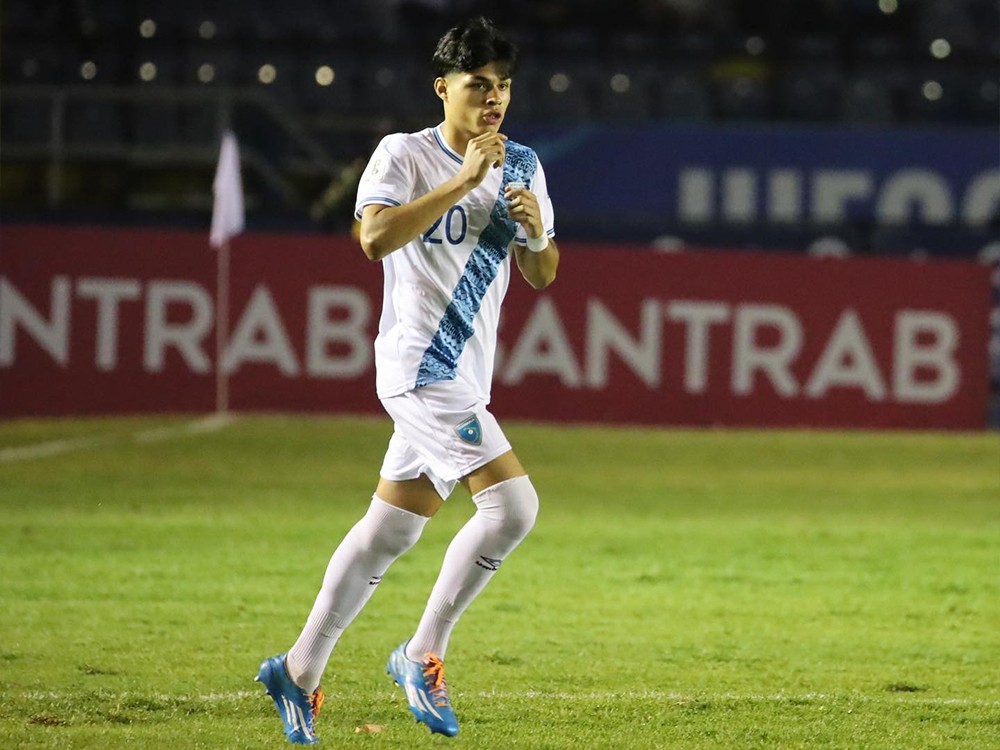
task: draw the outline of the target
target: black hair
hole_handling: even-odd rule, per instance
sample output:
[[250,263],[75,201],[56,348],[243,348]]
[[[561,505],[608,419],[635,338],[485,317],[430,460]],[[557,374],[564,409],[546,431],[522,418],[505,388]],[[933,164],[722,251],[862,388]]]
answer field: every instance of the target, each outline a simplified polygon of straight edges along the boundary
[[516,67],[518,52],[517,46],[500,32],[488,18],[478,17],[455,26],[445,33],[439,41],[432,58],[433,73],[440,78],[456,72],[467,73],[494,62],[499,62],[505,64],[508,76],[512,76]]

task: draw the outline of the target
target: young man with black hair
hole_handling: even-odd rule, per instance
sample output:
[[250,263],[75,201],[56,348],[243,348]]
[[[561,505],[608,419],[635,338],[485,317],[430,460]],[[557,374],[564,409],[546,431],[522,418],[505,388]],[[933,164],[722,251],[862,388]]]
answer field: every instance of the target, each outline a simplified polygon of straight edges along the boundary
[[386,670],[403,691],[414,717],[435,732],[454,737],[459,729],[448,695],[443,663],[453,626],[534,524],[539,502],[535,489],[489,408],[500,306],[508,286],[512,254],[522,277],[534,288],[543,289],[554,280],[559,260],[544,172],[534,152],[499,133],[510,98],[518,50],[487,19],[478,18],[448,30],[434,52],[434,91],[443,103],[444,122],[419,132],[389,134],[377,147],[361,179],[356,206],[362,248],[369,259],[382,262],[385,278],[383,308],[375,344],[378,397],[395,424],[368,513],[350,530],[331,558],[322,586],[302,633],[289,652],[263,661],[258,677],[274,700],[291,742],[314,744],[314,721],[324,697],[318,683],[339,636],[365,605],[391,564],[415,544],[424,526],[460,482],[470,493],[477,510],[451,543],[415,634],[390,654]]

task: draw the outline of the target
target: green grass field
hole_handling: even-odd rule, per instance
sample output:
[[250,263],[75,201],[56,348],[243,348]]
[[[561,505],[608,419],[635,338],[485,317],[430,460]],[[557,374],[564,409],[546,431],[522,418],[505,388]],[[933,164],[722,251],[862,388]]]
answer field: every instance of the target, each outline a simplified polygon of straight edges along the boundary
[[[508,423],[507,430],[543,499],[539,524],[455,630],[447,671],[462,734],[450,741],[415,724],[383,670],[387,653],[413,631],[448,541],[474,508],[460,489],[413,549],[392,568],[370,604],[342,639],[323,681],[329,697],[317,725],[324,747],[341,748],[740,748],[1000,748],[1000,435],[566,429]],[[185,418],[0,422],[0,748],[287,748],[273,706],[252,679],[262,658],[287,649],[299,632],[334,546],[367,506],[390,426],[385,420],[246,416],[216,431],[184,431]],[[384,725],[378,734],[354,733],[364,724]]]

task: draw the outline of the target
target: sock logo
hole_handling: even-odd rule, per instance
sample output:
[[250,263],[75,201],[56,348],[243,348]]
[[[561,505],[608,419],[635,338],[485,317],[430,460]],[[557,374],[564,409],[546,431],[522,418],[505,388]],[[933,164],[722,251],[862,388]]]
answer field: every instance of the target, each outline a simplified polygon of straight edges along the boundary
[[497,559],[484,556],[480,556],[478,560],[476,560],[476,565],[490,571],[496,571],[502,563],[502,559]]
[[481,426],[477,417],[474,416],[454,428],[461,440],[469,444],[479,446],[482,442],[482,433]]
[[375,586],[379,584],[382,580],[382,576],[372,576],[367,584],[370,586]]

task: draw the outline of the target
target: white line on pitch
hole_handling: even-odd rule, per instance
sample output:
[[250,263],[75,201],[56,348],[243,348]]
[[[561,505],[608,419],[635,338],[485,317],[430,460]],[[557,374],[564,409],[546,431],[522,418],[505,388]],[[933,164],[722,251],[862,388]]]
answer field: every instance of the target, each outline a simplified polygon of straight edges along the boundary
[[[521,692],[480,691],[476,693],[454,692],[458,699],[509,700],[537,699],[573,702],[601,702],[619,700],[657,700],[673,704],[745,701],[783,703],[821,703],[840,702],[851,704],[880,704],[888,702],[903,702],[923,705],[980,708],[999,708],[1000,701],[956,698],[938,698],[909,695],[888,694],[884,696],[854,693],[842,695],[811,693],[799,695],[777,694],[745,694],[731,693],[721,694],[687,695],[657,690],[610,692],[546,692],[529,690]],[[257,691],[243,690],[233,692],[196,695],[159,693],[151,694],[130,691],[114,694],[117,699],[143,698],[171,702],[212,704],[265,698],[263,690]],[[27,691],[20,696],[32,700],[58,700],[79,698],[76,694],[41,691]],[[329,699],[345,699],[353,697],[357,693],[326,693]]]
[[[48,457],[106,446],[112,444],[121,438],[110,436],[99,436],[95,437],[83,437],[50,441],[22,446],[0,449],[0,463],[9,463]],[[213,432],[223,428],[235,421],[235,417],[228,415],[217,415],[213,414],[181,425],[140,431],[135,433],[130,437],[137,443],[144,444],[158,442],[188,436]]]
[[99,447],[111,443],[113,439],[106,437],[86,437],[51,441],[24,446],[0,449],[0,463],[14,462],[46,457]]
[[133,439],[139,443],[149,443],[163,441],[185,436],[213,432],[221,429],[235,421],[235,417],[228,414],[214,414],[203,418],[177,426],[165,427],[142,431],[134,434]]

